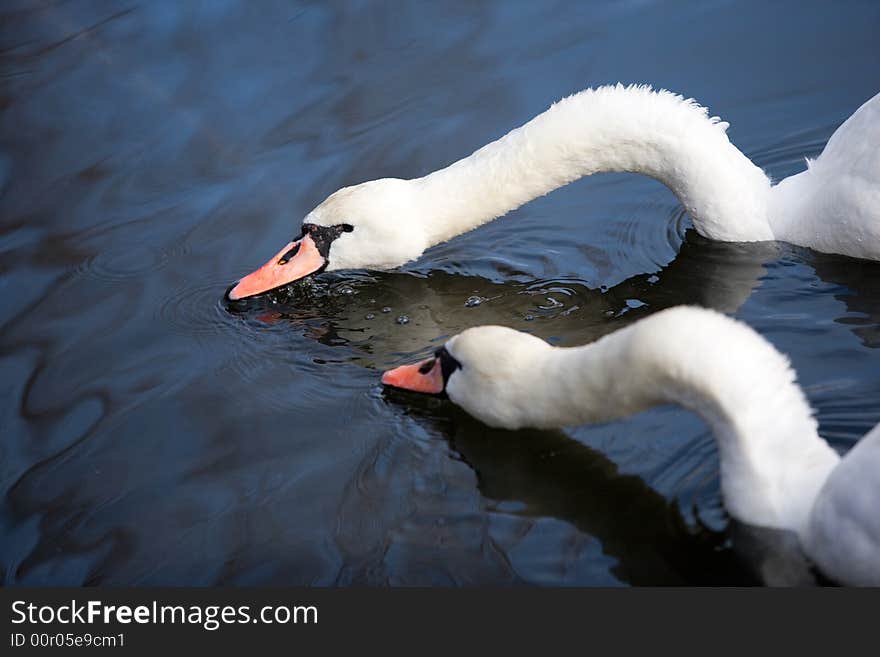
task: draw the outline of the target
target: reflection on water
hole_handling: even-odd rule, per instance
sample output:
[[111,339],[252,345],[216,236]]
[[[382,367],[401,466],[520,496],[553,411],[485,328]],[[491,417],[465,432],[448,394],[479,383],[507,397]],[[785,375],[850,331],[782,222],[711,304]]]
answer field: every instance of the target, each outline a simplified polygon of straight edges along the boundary
[[[424,351],[471,326],[498,323],[527,331],[559,345],[577,345],[596,340],[603,335],[658,310],[685,303],[707,306],[728,313],[736,312],[758,284],[768,262],[780,251],[776,243],[734,244],[708,241],[689,229],[674,261],[652,273],[635,275],[611,287],[577,279],[494,280],[436,269],[424,273],[382,272],[329,275],[287,287],[264,296],[227,303],[228,311],[249,322],[255,330],[284,323],[327,345],[346,345],[358,352],[353,361],[379,370]],[[407,317],[406,330],[401,329],[400,316]]]
[[131,3],[13,3],[0,7],[0,390],[0,580],[7,584],[490,584],[751,583],[803,575],[775,541],[730,525],[720,503],[715,445],[702,422],[678,409],[661,408],[618,423],[553,432],[490,431],[443,402],[382,391],[376,371],[414,357],[470,325],[507,324],[566,346],[588,342],[657,310],[685,302],[706,305],[745,319],[791,356],[828,439],[843,452],[880,418],[880,273],[879,266],[777,244],[715,244],[696,236],[673,196],[653,181],[615,174],[581,181],[431,251],[399,271],[323,275],[308,285],[234,305],[222,301],[226,286],[292,234],[304,213],[338,187],[382,176],[417,177],[466,154],[576,89],[610,81],[646,81],[694,95],[731,122],[730,137],[776,179],[799,170],[852,110],[873,94],[876,6],[834,7],[714,5],[710,10],[661,4],[373,3]]
[[[544,577],[568,579],[582,565],[578,563],[583,554],[601,549],[604,564],[618,580],[634,584],[738,584],[758,582],[733,550],[727,549],[725,533],[686,523],[677,507],[651,488],[640,476],[621,474],[616,466],[599,452],[572,439],[561,432],[491,430],[460,412],[438,414],[435,410],[420,408],[416,396],[389,390],[389,397],[416,409],[416,413],[447,437],[452,447],[475,472],[481,493],[493,501],[490,505],[498,531],[492,535],[494,543],[506,553],[519,550],[531,553]],[[570,524],[580,533],[562,553],[542,554],[543,544],[529,545],[529,533],[537,531],[537,518],[546,514]]]

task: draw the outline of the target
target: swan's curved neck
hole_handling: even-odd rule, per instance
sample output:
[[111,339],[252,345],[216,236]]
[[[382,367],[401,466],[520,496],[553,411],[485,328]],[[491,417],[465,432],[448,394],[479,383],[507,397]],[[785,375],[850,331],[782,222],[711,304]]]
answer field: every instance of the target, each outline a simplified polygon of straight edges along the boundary
[[752,241],[773,239],[766,213],[770,186],[766,175],[728,141],[725,124],[708,117],[705,109],[670,92],[618,85],[583,91],[560,101],[526,124],[446,168],[414,181],[421,197],[419,204],[424,225],[432,245],[485,223],[582,176],[609,171],[644,173],[664,183],[675,193],[690,214],[698,232],[709,238],[730,241]]
[[661,312],[583,347],[552,350],[545,363],[535,405],[555,415],[554,420],[559,426],[605,421],[629,415],[655,405],[674,403],[698,413],[711,427],[719,449],[722,485],[726,508],[735,518],[752,525],[792,530],[803,536],[814,498],[840,458],[817,433],[817,424],[786,358],[752,330],[719,314],[688,308]]

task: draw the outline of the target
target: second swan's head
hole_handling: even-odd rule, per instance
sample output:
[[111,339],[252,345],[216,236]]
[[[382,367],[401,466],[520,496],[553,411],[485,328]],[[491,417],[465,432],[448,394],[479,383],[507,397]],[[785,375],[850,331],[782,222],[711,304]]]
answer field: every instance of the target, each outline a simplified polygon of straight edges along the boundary
[[383,373],[382,383],[388,386],[423,393],[448,396],[450,400],[481,421],[491,426],[505,428],[536,427],[545,424],[540,416],[535,415],[535,390],[540,387],[548,355],[554,348],[538,337],[501,326],[479,326],[465,331],[449,340],[429,358],[417,363],[398,367]]
[[387,178],[339,189],[303,218],[300,234],[287,244],[263,266],[240,280],[227,294],[232,301],[261,294],[323,271],[365,268],[381,270],[396,267],[420,256],[428,244],[418,216],[418,208],[414,202],[411,181]]

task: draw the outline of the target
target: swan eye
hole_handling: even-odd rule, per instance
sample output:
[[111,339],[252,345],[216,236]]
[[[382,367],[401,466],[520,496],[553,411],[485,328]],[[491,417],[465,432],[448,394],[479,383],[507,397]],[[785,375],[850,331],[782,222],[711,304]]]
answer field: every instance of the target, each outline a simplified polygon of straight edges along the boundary
[[354,231],[354,226],[351,225],[346,223],[342,223],[341,226],[343,232],[350,232]]
[[433,368],[436,362],[436,358],[425,361],[418,371],[420,374],[424,375],[430,372]]

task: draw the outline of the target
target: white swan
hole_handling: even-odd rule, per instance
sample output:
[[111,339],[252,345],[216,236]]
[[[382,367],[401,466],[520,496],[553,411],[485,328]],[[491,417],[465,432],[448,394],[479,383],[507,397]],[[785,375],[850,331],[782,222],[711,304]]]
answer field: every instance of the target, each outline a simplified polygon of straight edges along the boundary
[[713,311],[685,306],[659,312],[586,346],[558,349],[531,335],[496,326],[473,327],[450,339],[431,359],[385,372],[381,380],[387,385],[428,393],[441,393],[486,424],[504,428],[550,428],[614,420],[659,404],[676,403],[697,413],[710,425],[718,446],[723,500],[730,515],[747,525],[795,531],[806,555],[830,578],[849,585],[880,585],[880,424],[842,458],[817,434],[817,424],[787,359],[750,327]]
[[649,87],[615,85],[586,90],[563,99],[521,127],[447,167],[415,180],[380,179],[338,190],[305,217],[301,234],[259,269],[243,279],[228,292],[233,300],[265,292],[319,271],[361,268],[390,269],[418,257],[429,247],[477,227],[578,178],[607,170],[643,173],[665,183],[685,206],[698,232],[708,238],[725,241],[781,240],[822,251],[869,259],[880,259],[880,94],[863,104],[832,136],[818,160],[808,161],[808,169],[773,185],[766,174],[727,140],[726,125],[693,101],[666,91],[652,91]]

